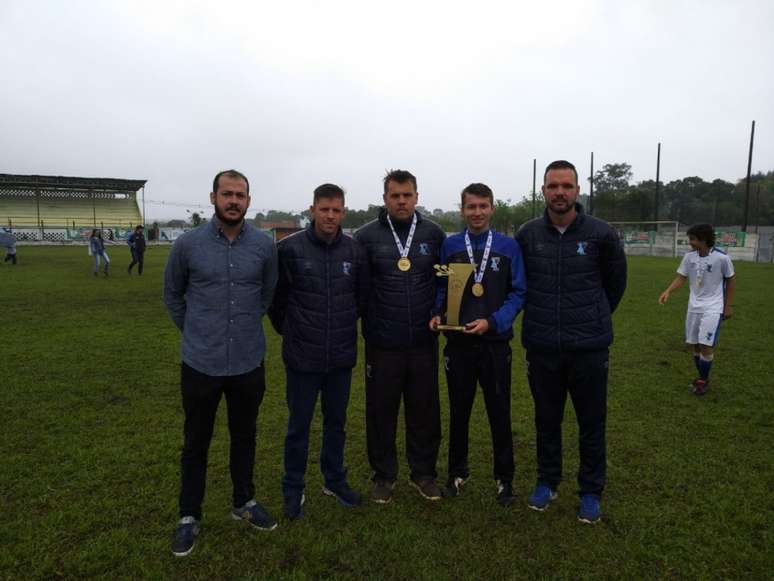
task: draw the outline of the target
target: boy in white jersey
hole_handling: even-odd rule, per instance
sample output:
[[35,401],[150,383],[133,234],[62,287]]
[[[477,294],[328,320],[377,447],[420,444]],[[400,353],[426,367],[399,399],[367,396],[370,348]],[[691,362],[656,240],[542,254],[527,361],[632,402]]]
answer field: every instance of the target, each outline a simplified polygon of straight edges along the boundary
[[677,271],[677,275],[670,285],[659,297],[659,304],[666,303],[671,293],[690,280],[690,294],[686,322],[686,343],[693,346],[694,360],[699,376],[692,384],[695,395],[703,395],[709,387],[709,376],[721,321],[730,318],[733,313],[732,305],[736,282],[733,264],[727,255],[714,247],[715,239],[713,226],[707,224],[698,224],[688,229],[689,244],[694,250],[685,254]]

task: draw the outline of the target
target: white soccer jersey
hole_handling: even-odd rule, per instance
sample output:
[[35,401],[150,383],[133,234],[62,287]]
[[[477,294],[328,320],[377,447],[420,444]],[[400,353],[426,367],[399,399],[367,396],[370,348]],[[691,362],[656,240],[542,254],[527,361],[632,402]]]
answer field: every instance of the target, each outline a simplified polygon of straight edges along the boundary
[[684,256],[677,272],[689,279],[690,287],[690,294],[688,312],[699,313],[722,313],[724,309],[725,293],[725,281],[735,274],[732,262],[725,253],[713,247],[707,256],[701,257],[698,251],[691,251]]

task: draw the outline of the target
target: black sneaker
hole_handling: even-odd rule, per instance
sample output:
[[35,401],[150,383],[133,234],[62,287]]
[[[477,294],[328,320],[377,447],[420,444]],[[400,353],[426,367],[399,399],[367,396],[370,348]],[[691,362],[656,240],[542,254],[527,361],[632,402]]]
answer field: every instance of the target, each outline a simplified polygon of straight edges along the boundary
[[325,495],[332,496],[336,498],[340,504],[348,508],[353,508],[359,506],[362,502],[361,495],[350,487],[350,486],[345,482],[337,486],[323,486],[322,491]]
[[303,515],[303,506],[305,502],[305,495],[302,493],[298,494],[290,494],[285,496],[284,499],[283,513],[288,519],[293,520],[300,519]]
[[194,547],[196,537],[200,530],[200,522],[191,516],[181,517],[174,531],[171,545],[172,553],[177,557],[183,557],[189,555],[192,551]]
[[277,523],[262,506],[253,499],[249,501],[241,507],[232,509],[231,515],[234,520],[244,520],[254,527],[261,530],[270,531],[277,528]]
[[461,492],[462,486],[467,482],[467,478],[457,477],[449,477],[445,483],[444,490],[445,496],[450,497],[454,497],[458,496]]
[[516,498],[512,490],[512,483],[509,481],[496,480],[497,488],[497,492],[496,501],[502,506],[508,506],[514,502]]
[[409,484],[419,491],[420,495],[425,499],[434,501],[442,499],[442,493],[435,480],[431,478],[427,478],[420,480],[409,479]]
[[386,480],[375,480],[371,493],[371,500],[376,503],[381,504],[386,504],[392,501],[392,492],[394,487],[394,483]]

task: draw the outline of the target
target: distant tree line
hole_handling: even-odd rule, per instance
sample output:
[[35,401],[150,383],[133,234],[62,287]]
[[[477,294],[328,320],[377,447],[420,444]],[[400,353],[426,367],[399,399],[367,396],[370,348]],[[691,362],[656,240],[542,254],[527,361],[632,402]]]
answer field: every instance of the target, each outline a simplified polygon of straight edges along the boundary
[[[745,192],[745,179],[733,183],[718,179],[708,183],[699,177],[686,177],[666,183],[660,182],[658,219],[682,222],[688,224],[705,222],[717,225],[739,225],[744,222]],[[594,176],[594,195],[592,211],[594,215],[609,221],[651,221],[655,220],[656,182],[650,179],[633,184],[631,165],[624,163],[605,164]],[[510,198],[496,200],[492,225],[497,230],[506,233],[514,233],[522,223],[543,212],[542,198],[539,192],[534,207],[530,194],[524,194],[520,201],[513,203]],[[774,170],[766,173],[758,173],[751,176],[748,225],[774,225]],[[419,212],[436,222],[447,232],[458,231],[463,227],[459,209],[446,210],[438,208],[431,210],[418,205]],[[355,229],[376,218],[382,205],[369,205],[367,209],[360,210],[348,208],[343,223],[344,229]],[[270,210],[255,214],[254,223],[294,221],[298,224],[309,219],[309,211],[294,212]],[[195,212],[192,216],[193,225],[197,225],[207,219]],[[174,220],[167,223],[172,226],[189,225],[184,220]],[[588,205],[588,184],[582,193],[584,202]]]

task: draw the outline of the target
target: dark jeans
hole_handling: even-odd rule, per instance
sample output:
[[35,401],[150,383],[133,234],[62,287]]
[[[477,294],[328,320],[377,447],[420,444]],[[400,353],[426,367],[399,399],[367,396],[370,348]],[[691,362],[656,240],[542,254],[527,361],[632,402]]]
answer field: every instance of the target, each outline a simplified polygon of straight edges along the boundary
[[428,346],[404,351],[383,350],[371,345],[366,344],[366,405],[367,445],[369,462],[374,472],[374,480],[396,481],[398,473],[396,434],[401,398],[404,402],[406,434],[406,453],[410,469],[411,478],[417,480],[437,477],[436,466],[441,437],[439,392],[438,387],[438,360],[437,343]]
[[205,488],[208,450],[212,436],[217,409],[222,395],[226,398],[230,439],[230,469],[233,487],[233,506],[238,508],[254,497],[253,476],[256,440],[256,421],[259,407],[265,390],[264,364],[247,373],[233,376],[216,377],[203,374],[182,362],[181,369],[181,387],[183,408],[185,413],[184,436],[184,445],[181,456],[181,490],[179,500],[179,516],[193,516],[200,520]]
[[450,406],[450,431],[449,435],[448,478],[459,477],[466,478],[470,475],[468,463],[469,431],[469,421],[477,389],[477,382],[481,385],[489,423],[493,447],[494,478],[508,482],[512,481],[514,472],[513,443],[511,421],[511,348],[507,342],[488,342],[480,340],[474,340],[461,343],[447,343],[444,352],[444,357]]
[[305,486],[304,477],[308,460],[309,434],[318,396],[320,392],[323,421],[322,447],[320,454],[320,466],[327,487],[337,487],[346,481],[346,470],[344,466],[344,448],[346,435],[345,428],[351,381],[351,369],[341,369],[325,373],[306,373],[286,368],[286,396],[289,413],[287,434],[285,440],[284,462],[285,472],[282,480],[283,494],[288,495],[302,492]]
[[606,444],[605,440],[608,368],[608,349],[596,351],[548,353],[527,351],[528,378],[535,406],[535,415],[538,467],[538,481],[556,489],[562,477],[562,435],[561,426],[568,391],[573,402],[579,427],[580,464],[577,479],[580,494],[592,494],[601,495],[604,488],[606,475]]
[[142,276],[144,264],[144,252],[139,252],[131,249],[132,261],[127,268],[130,273],[132,269],[135,264],[139,265],[138,266],[138,274]]

